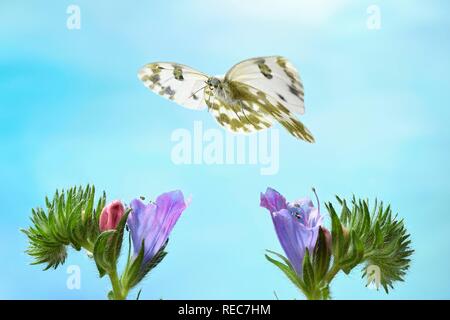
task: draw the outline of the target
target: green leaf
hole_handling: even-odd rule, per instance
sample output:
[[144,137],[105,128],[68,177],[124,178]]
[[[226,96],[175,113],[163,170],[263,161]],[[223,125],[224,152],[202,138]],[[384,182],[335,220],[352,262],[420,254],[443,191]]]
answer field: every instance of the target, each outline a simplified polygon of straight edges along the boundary
[[97,212],[102,210],[106,201],[105,194],[101,197],[96,211],[92,210],[92,203],[95,196],[95,188],[88,185],[86,188],[71,188],[66,191],[56,191],[52,200],[47,197],[45,199],[45,209],[39,208],[32,209],[31,221],[32,225],[27,229],[20,230],[28,237],[29,245],[26,252],[34,259],[33,264],[46,264],[45,270],[51,268],[55,268],[64,263],[67,256],[67,251],[66,247],[70,245],[77,250],[84,248],[92,253],[95,241],[100,233],[98,227]]
[[310,291],[308,292],[314,291],[317,285],[316,284],[314,272],[310,257],[309,251],[307,248],[305,254],[303,261],[303,265],[302,270],[303,268],[303,273],[302,278],[306,288],[306,291]]
[[313,264],[314,272],[319,282],[323,279],[327,272],[329,268],[331,259],[331,248],[328,248],[326,239],[325,234],[321,226],[319,229],[318,239],[316,245],[314,249],[313,258]]
[[375,238],[374,247],[378,248],[382,246],[384,241],[382,232],[380,228],[380,227],[378,220],[375,224],[374,228]]
[[113,241],[113,237],[117,234],[117,230],[108,230],[101,233],[97,239],[94,248],[93,255],[101,278],[107,273],[111,272],[115,267],[115,261],[112,261],[111,256],[111,245]]
[[115,296],[113,291],[109,291],[107,296],[109,300],[115,300]]
[[[410,264],[410,258],[414,251],[411,248],[411,243],[410,236],[406,229],[402,220],[398,220],[396,215],[393,214],[390,206],[384,207],[383,203],[375,200],[373,206],[370,206],[368,200],[356,199],[354,195],[351,202],[352,206],[348,210],[344,208],[346,204],[345,200],[338,198],[338,203],[343,206],[341,214],[341,221],[337,220],[335,211],[331,204],[327,205],[332,220],[333,250],[334,257],[340,267],[344,272],[349,273],[356,265],[364,263],[363,277],[367,277],[367,267],[373,266],[380,270],[380,284],[387,292],[392,288],[395,281],[403,281]],[[340,244],[341,236],[339,230],[339,222],[344,227],[348,229],[350,233],[348,246]]]
[[101,233],[97,239],[95,243],[93,255],[97,265],[100,275],[100,277],[104,276],[105,272],[109,273],[116,268],[117,261],[120,254],[122,244],[123,240],[123,235],[126,222],[129,214],[131,210],[127,210],[127,211],[122,217],[120,221],[115,230],[108,230]]
[[340,265],[343,271],[347,274],[349,274],[354,267],[361,263],[364,255],[364,247],[361,241],[354,231],[352,230],[350,234],[350,236],[351,246],[350,246],[347,254],[344,260],[340,262]]
[[329,212],[331,218],[332,224],[332,232],[331,230],[332,238],[332,250],[334,258],[338,262],[345,253],[345,241],[343,233],[343,229],[340,221],[331,203],[328,203],[326,206]]
[[146,263],[143,263],[143,261],[145,250],[145,243],[143,239],[140,251],[136,257],[129,259],[133,259],[127,263],[127,266],[121,278],[122,285],[128,290],[136,286],[140,282],[148,275],[150,271],[156,267],[164,258],[168,253],[165,251],[168,241],[163,245],[152,259]]
[[268,250],[266,250],[267,252],[276,256],[282,260],[291,270],[295,270],[288,259],[281,254],[274,251]]
[[340,218],[342,224],[344,225],[349,221],[351,214],[350,210],[349,209],[345,200],[340,200],[341,202],[342,208]]
[[166,246],[167,246],[167,241],[166,243],[149,262],[145,263],[141,269],[141,270],[137,279],[136,278],[136,283],[135,285],[143,280],[149,273],[152,270],[158,265],[162,262],[162,260],[166,257],[167,253],[168,252],[164,251]]
[[[267,254],[265,254],[265,258],[270,262],[280,269],[287,277],[291,282],[303,292],[304,292],[305,288],[305,287],[301,280],[297,275],[295,271],[290,265],[286,264],[274,259]],[[283,257],[283,260],[287,260],[287,259]],[[282,255],[276,254],[277,256],[281,256]]]
[[138,282],[137,281],[141,269],[144,256],[145,241],[143,239],[142,243],[141,248],[137,256],[133,258],[130,258],[132,262],[128,261],[127,266],[122,276],[121,281],[124,287],[130,289],[135,286]]

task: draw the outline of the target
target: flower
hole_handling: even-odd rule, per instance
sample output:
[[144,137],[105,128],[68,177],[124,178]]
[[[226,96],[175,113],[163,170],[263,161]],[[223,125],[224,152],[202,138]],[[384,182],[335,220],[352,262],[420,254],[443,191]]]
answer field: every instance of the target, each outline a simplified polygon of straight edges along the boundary
[[187,206],[181,191],[178,190],[162,194],[157,198],[155,203],[151,203],[146,205],[139,199],[134,199],[131,203],[131,211],[128,217],[127,224],[130,230],[135,256],[139,254],[144,240],[144,252],[143,265],[151,261],[168,239],[169,235],[178,219]]
[[112,230],[116,229],[125,211],[123,204],[119,200],[115,200],[103,208],[99,221],[99,227],[101,232],[108,230]]
[[302,275],[302,266],[306,248],[310,253],[314,248],[318,237],[319,229],[324,221],[320,214],[319,208],[315,208],[311,200],[306,197],[290,203],[278,192],[271,188],[267,188],[266,192],[261,194],[261,199],[260,206],[268,209],[271,215],[279,241],[291,264],[298,275]]

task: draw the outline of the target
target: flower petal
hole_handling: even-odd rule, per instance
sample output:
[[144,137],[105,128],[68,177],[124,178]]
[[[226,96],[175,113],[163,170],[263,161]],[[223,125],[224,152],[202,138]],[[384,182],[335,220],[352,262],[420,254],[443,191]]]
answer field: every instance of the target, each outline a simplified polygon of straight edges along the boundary
[[178,219],[187,206],[184,200],[184,197],[181,191],[178,190],[162,194],[156,199],[156,209],[154,214],[150,216],[148,224],[149,225],[149,229],[145,237],[145,250],[144,261],[149,261],[159,250],[168,239],[169,235]]
[[305,198],[301,198],[291,203],[288,204],[294,206],[301,208],[305,212],[310,210],[315,207],[314,206],[312,200],[308,197],[303,197]]
[[308,220],[308,226],[312,228],[314,228],[323,224],[323,218],[320,214],[319,210],[317,208],[313,208],[309,213]]
[[151,218],[156,210],[156,205],[152,204],[146,205],[139,199],[134,199],[130,205],[132,209],[128,217],[127,223],[130,229],[132,241],[133,241],[134,254],[137,255],[141,249],[143,238],[144,240],[150,229],[150,222]]
[[311,252],[314,248],[318,235],[318,227],[314,228],[308,228],[304,226],[286,209],[283,209],[272,214],[273,221],[278,238],[283,249],[298,275],[302,275],[302,269],[303,259],[307,248]]
[[323,220],[318,209],[314,207],[313,203],[309,197],[305,197],[292,202],[288,203],[288,208],[290,211],[298,216],[299,220],[305,227],[312,228],[322,224]]
[[260,206],[265,208],[268,209],[272,214],[272,212],[276,212],[287,208],[287,205],[286,200],[280,193],[275,190],[271,188],[267,188],[267,189],[265,193],[261,193],[260,200]]

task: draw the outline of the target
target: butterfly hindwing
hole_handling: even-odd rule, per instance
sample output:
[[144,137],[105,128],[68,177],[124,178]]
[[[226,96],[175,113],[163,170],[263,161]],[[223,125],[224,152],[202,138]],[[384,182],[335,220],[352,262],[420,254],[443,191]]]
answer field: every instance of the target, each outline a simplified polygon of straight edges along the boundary
[[272,124],[272,118],[264,112],[258,112],[259,105],[253,101],[247,100],[228,101],[222,97],[215,95],[209,88],[205,88],[205,101],[210,112],[220,125],[232,132],[237,133],[249,133],[269,128]]
[[294,136],[298,138],[312,143],[314,142],[314,138],[309,130],[297,118],[294,113],[290,111],[287,107],[269,95],[267,93],[242,83],[232,83],[233,92],[239,96],[241,100],[249,102],[255,105],[255,109],[259,115],[264,115],[265,118],[272,118],[278,122]]
[[265,93],[273,99],[287,107],[292,112],[302,114],[304,113],[304,89],[299,74],[293,65],[286,58],[279,56],[254,58],[242,61],[231,68],[226,75],[225,79],[229,81],[240,82],[252,87]]
[[205,82],[208,78],[208,76],[187,66],[174,63],[162,62],[148,64],[141,68],[138,75],[139,79],[143,82],[145,86],[156,93],[181,105],[187,108],[200,110],[205,108],[204,93]]

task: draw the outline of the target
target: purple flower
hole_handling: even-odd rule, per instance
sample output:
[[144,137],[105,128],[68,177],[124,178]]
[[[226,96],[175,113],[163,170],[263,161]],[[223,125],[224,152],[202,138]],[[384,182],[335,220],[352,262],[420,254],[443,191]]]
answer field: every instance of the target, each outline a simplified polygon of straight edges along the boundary
[[144,239],[144,254],[143,265],[152,259],[165,243],[168,239],[169,235],[182,212],[186,209],[187,205],[184,199],[182,192],[178,190],[162,194],[157,198],[155,203],[151,203],[146,205],[139,199],[134,199],[131,203],[131,211],[127,221],[131,234],[135,257],[140,251]]
[[279,241],[291,264],[298,275],[302,275],[302,266],[305,253],[307,248],[311,253],[317,241],[319,229],[323,221],[318,208],[315,208],[312,202],[309,198],[302,198],[289,204],[284,197],[274,189],[267,188],[266,192],[261,194],[261,199],[260,206],[269,210],[272,218]]

